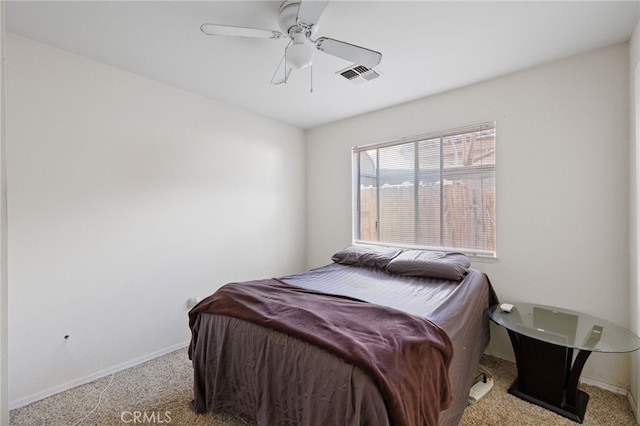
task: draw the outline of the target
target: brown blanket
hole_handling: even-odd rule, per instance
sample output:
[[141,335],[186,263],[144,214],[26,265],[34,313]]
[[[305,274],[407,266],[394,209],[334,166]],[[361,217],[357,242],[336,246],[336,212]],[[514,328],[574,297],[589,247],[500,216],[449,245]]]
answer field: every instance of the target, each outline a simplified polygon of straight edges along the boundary
[[190,350],[194,347],[198,336],[194,324],[198,313],[208,313],[235,317],[283,332],[326,350],[361,368],[370,374],[378,384],[385,398],[392,424],[412,426],[437,425],[440,411],[447,408],[451,401],[449,386],[448,369],[453,353],[453,346],[447,334],[429,320],[386,307],[343,296],[333,295],[288,285],[276,280],[262,280],[248,283],[227,284],[192,309],[189,314],[192,339]]

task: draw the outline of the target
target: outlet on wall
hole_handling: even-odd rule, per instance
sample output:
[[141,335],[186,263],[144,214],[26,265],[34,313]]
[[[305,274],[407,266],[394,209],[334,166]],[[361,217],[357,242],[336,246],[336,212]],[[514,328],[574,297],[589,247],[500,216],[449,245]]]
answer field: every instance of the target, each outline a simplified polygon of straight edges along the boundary
[[187,308],[190,309],[191,309],[200,302],[200,298],[198,296],[194,296],[194,297],[189,298],[187,302]]

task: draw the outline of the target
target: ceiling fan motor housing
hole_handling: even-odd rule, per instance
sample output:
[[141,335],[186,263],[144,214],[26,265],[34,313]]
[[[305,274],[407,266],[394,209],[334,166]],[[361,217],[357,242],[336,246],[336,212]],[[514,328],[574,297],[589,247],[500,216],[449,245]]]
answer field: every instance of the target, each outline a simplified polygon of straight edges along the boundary
[[280,28],[284,34],[287,34],[293,37],[293,34],[302,33],[307,37],[309,37],[317,31],[318,25],[313,25],[310,29],[304,28],[298,24],[297,19],[298,12],[300,5],[300,0],[285,0],[280,7],[279,24]]

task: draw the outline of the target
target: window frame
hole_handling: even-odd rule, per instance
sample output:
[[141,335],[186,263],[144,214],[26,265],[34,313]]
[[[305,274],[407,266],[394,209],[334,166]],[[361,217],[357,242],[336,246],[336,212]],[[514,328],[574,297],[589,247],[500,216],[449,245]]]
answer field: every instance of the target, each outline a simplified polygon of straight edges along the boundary
[[[495,120],[482,123],[450,129],[443,131],[433,132],[376,143],[354,146],[352,150],[352,243],[418,249],[462,252],[473,257],[497,259],[497,201],[494,197],[493,236],[495,242],[493,250],[488,249],[484,250],[465,247],[449,247],[441,245],[413,244],[367,240],[359,238],[361,217],[360,202],[361,202],[360,191],[362,174],[360,170],[361,152],[414,143],[416,145],[414,153],[418,154],[418,142],[439,139],[441,148],[445,138],[452,137],[469,133],[493,130],[494,143],[493,148],[494,161],[492,165],[464,167],[454,170],[444,169],[442,160],[438,172],[444,182],[444,175],[474,173],[469,170],[473,167],[482,170],[492,171],[494,193],[497,194],[497,128]],[[380,200],[377,196],[376,203],[377,213],[375,226],[379,226],[380,214]],[[419,165],[416,157],[414,172],[419,171]],[[375,178],[379,178],[379,160],[376,164],[377,173]],[[413,211],[414,218],[417,222],[418,213]],[[439,187],[443,189],[443,183],[439,181]],[[440,219],[441,227],[443,222],[441,212]],[[380,187],[378,181],[376,187],[378,192]],[[380,238],[379,229],[377,238]],[[480,178],[480,172],[476,175]]]

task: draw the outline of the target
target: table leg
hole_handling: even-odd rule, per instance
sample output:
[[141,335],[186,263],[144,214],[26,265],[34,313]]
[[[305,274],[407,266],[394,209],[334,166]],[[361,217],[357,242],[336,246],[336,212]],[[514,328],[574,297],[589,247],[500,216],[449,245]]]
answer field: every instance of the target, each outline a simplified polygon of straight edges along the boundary
[[518,376],[509,389],[509,393],[553,411],[576,422],[582,423],[589,397],[586,393],[577,389],[579,377],[586,361],[591,352],[582,350],[578,353],[576,360],[572,363],[573,349],[563,347],[524,336],[509,330],[509,334],[516,358]]

